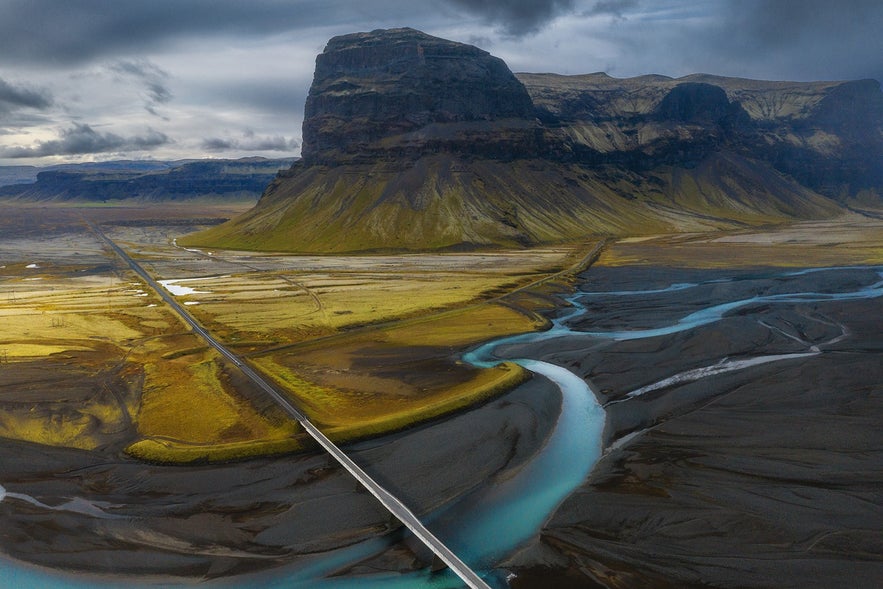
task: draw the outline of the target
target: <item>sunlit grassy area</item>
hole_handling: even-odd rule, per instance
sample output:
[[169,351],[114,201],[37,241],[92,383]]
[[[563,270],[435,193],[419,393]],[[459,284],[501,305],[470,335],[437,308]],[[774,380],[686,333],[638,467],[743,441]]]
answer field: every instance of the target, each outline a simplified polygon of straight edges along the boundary
[[[184,250],[156,237],[171,231],[121,225],[112,230],[158,279],[181,280],[194,291],[175,296],[212,332],[270,376],[336,440],[347,441],[390,432],[467,407],[511,388],[529,375],[513,364],[482,371],[457,362],[462,349],[495,337],[543,328],[547,323],[534,311],[550,304],[545,295],[526,291],[500,302],[496,298],[571,265],[582,249],[574,246],[498,252],[369,256],[302,256]],[[22,241],[0,242],[0,437],[91,450],[113,447],[145,460],[172,463],[227,460],[297,450],[309,444],[300,428],[235,368],[193,334],[162,300],[99,244],[87,230],[60,233],[57,239],[44,242],[42,226],[34,238],[24,230]],[[41,258],[31,252],[42,243]]]
[[[473,405],[511,388],[529,375],[513,364],[480,371],[457,361],[464,349],[493,338],[540,329],[548,324],[538,313],[557,304],[553,293],[568,289],[566,276],[539,287],[536,282],[576,263],[594,244],[493,252],[367,256],[304,256],[182,250],[165,240],[175,230],[119,227],[115,235],[159,279],[182,281],[196,292],[175,296],[213,333],[274,380],[332,439],[347,441],[390,432]],[[235,368],[226,363],[188,328],[161,300],[87,234],[64,233],[47,242],[40,235],[7,245],[0,239],[0,437],[91,450],[113,447],[145,460],[176,463],[227,460],[300,449],[309,443],[300,428]],[[604,250],[599,263],[610,265],[650,263],[685,267],[792,266],[883,263],[883,225],[872,219],[857,217],[771,228],[622,239]],[[43,244],[45,260],[33,254],[34,244]],[[88,263],[73,252],[88,252]]]
[[305,380],[288,367],[280,365],[270,358],[260,358],[254,362],[293,396],[312,422],[334,441],[343,442],[394,431],[470,406],[506,391],[528,378],[528,373],[518,365],[506,363],[492,369],[478,370],[467,380],[451,386],[440,385],[437,390],[425,390],[414,396],[390,393],[367,392],[355,389],[335,389],[316,385]]
[[146,296],[134,296],[143,293],[114,275],[93,275],[72,278],[50,273],[40,268],[21,269],[8,265],[3,270],[0,299],[0,436],[51,445],[93,449],[106,445],[125,435],[137,410],[141,377],[139,367],[128,359],[128,352],[146,332],[172,327],[178,321]]
[[681,267],[720,268],[770,266],[796,267],[834,265],[883,265],[883,222],[856,215],[836,220],[805,222],[762,229],[751,229],[713,233],[666,235],[618,240],[614,246],[606,249],[598,263],[611,266],[642,264],[668,265]]
[[242,253],[214,252],[212,257],[188,263],[167,264],[150,256],[143,260],[164,277],[178,276],[188,267],[193,274],[183,284],[196,291],[179,297],[197,319],[225,342],[233,344],[243,341],[264,342],[268,345],[298,342],[332,334],[358,326],[372,325],[462,306],[506,292],[566,266],[575,247],[478,254],[428,254],[424,255],[307,257],[289,256],[266,257],[262,253],[252,260]]
[[196,341],[195,336],[183,336],[171,345],[152,346],[159,351],[179,346],[184,353],[179,356],[169,351],[158,357],[151,348],[138,360],[144,366],[145,380],[136,425],[143,439],[129,446],[126,451],[139,458],[164,462],[187,462],[195,460],[224,460],[269,452],[290,451],[301,447],[296,435],[300,427],[272,407],[261,412],[236,385],[247,386],[245,382],[235,383],[235,376],[213,350],[191,347]]
[[257,409],[239,390],[222,363],[196,337],[184,334],[184,325],[141,283],[111,274],[70,278],[36,271],[22,277],[5,276],[2,283],[4,299],[0,301],[0,436],[50,445],[89,449],[141,439],[128,447],[132,454],[146,459],[168,462],[230,459],[258,453],[289,451],[299,447],[294,424],[269,408]]
[[477,369],[457,362],[459,351],[473,344],[506,334],[530,331],[546,324],[540,317],[499,304],[485,304],[425,318],[409,320],[390,326],[275,350],[254,357],[251,361],[283,387],[308,416],[333,439],[340,441],[356,439],[394,430],[472,405],[508,390],[528,377],[528,373],[516,365],[507,363],[493,369]]

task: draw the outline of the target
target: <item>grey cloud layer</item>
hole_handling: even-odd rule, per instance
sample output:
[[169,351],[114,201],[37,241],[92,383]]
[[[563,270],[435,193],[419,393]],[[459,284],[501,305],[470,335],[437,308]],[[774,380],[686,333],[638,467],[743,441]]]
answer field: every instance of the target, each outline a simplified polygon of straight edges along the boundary
[[605,70],[617,76],[657,73],[676,76],[697,72],[775,79],[820,79],[883,78],[882,0],[505,0],[440,0],[433,2],[397,0],[0,0],[0,158],[33,158],[152,151],[159,157],[198,157],[207,153],[296,152],[299,123],[315,57],[331,35],[405,25],[459,41],[470,41],[503,58],[516,70],[579,73]]
[[203,141],[202,145],[205,150],[212,152],[226,151],[234,149],[250,151],[269,151],[290,152],[300,146],[295,139],[289,139],[281,135],[269,136],[259,136],[252,132],[247,132],[240,138],[225,138],[217,137],[207,138]]
[[351,24],[354,30],[381,23],[423,27],[436,22],[456,20],[458,11],[464,13],[461,18],[477,16],[511,34],[519,35],[536,31],[552,18],[573,8],[575,0],[443,0],[439,3],[417,3],[407,0],[367,0],[360,2],[341,0],[158,0],[65,0],[7,0],[0,4],[0,62],[71,64],[84,62],[119,53],[134,54],[150,50],[179,39],[222,36],[239,37],[262,36],[300,31],[315,27],[330,27]]
[[7,113],[22,108],[27,108],[41,110],[48,108],[52,105],[52,98],[48,91],[34,89],[11,83],[0,77],[0,114]]
[[450,4],[483,18],[487,23],[501,26],[507,34],[518,36],[536,32],[549,21],[555,17],[572,10],[574,6],[574,0],[449,0]]
[[[293,3],[252,0],[248,2],[225,0],[133,0],[122,2],[115,0],[9,0],[0,5],[0,60],[39,63],[78,63],[121,52],[132,54],[153,48],[169,39],[203,35],[263,35],[294,28]],[[315,10],[323,3],[308,2],[315,15],[325,11]]]
[[160,116],[156,109],[158,105],[168,103],[172,97],[172,92],[166,84],[170,74],[144,58],[136,60],[122,60],[113,64],[110,69],[119,74],[130,77],[143,86],[146,93],[146,98],[144,106],[145,110],[154,115]]
[[765,59],[779,60],[784,68],[803,78],[819,77],[818,72],[837,79],[847,78],[870,77],[880,80],[883,75],[883,2],[875,0],[727,0],[721,19],[730,24],[728,34],[719,36],[717,43],[711,46],[720,54],[724,52],[751,61],[759,62]]
[[18,158],[30,158],[63,155],[76,155],[134,150],[138,151],[150,150],[169,143],[170,139],[165,134],[149,129],[144,135],[127,137],[123,137],[113,133],[100,133],[87,124],[74,124],[72,127],[62,130],[58,140],[43,141],[32,147],[12,147],[0,149],[0,157],[13,159]]
[[[641,36],[617,35],[616,27],[598,33],[619,43],[622,55],[629,55],[629,45],[653,45],[661,59],[679,58],[686,63],[700,55],[713,65],[739,61],[762,70],[764,58],[776,63],[782,72],[791,67],[797,77],[813,78],[813,71],[844,70],[844,76],[883,76],[883,37],[879,30],[883,17],[883,2],[876,0],[715,0],[701,3],[676,0],[444,0],[419,4],[409,0],[249,0],[129,0],[121,3],[115,0],[7,0],[0,2],[0,64],[33,64],[51,66],[126,58],[168,48],[173,43],[213,38],[265,38],[269,36],[308,34],[319,28],[346,33],[378,26],[410,26],[426,29],[470,26],[467,37],[487,36],[487,32],[476,31],[476,21],[509,37],[535,34],[554,19],[612,15],[631,25],[623,29]],[[639,27],[646,13],[669,10],[702,15],[700,25],[688,20],[651,21]],[[133,71],[129,73],[150,78],[153,107],[162,103],[168,88],[154,70]],[[585,39],[567,38],[560,42],[579,45]],[[652,63],[646,63],[645,71],[659,71]]]

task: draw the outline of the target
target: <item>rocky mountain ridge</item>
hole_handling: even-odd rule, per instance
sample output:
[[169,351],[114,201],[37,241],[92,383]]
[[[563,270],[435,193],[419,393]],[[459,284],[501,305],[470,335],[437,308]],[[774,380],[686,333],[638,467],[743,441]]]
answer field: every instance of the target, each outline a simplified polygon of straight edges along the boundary
[[[383,34],[365,33],[333,38],[317,59],[316,72],[306,103],[303,130],[303,156],[307,164],[329,164],[410,159],[442,150],[457,151],[467,145],[473,135],[480,134],[490,142],[470,146],[473,151],[491,154],[502,145],[511,146],[516,136],[533,127],[533,102],[524,87],[512,74],[503,61],[478,48],[420,34],[408,29],[396,29]],[[487,134],[487,128],[493,128],[497,133]]]
[[228,200],[256,200],[279,171],[290,166],[293,159],[270,159],[254,157],[232,160],[216,159],[169,161],[120,161],[62,165],[41,169],[13,168],[7,176],[0,167],[0,178],[6,177],[13,182],[5,186],[0,186],[0,198],[28,201],[55,201],[108,202],[134,199],[145,201],[187,200],[197,198],[216,198]]
[[190,239],[189,243],[233,248],[325,252],[514,246],[578,239],[590,234],[633,234],[729,227],[838,215],[847,207],[880,206],[883,187],[883,93],[874,81],[804,83],[755,81],[704,75],[675,79],[658,75],[618,80],[605,75],[512,74],[502,61],[475,47],[436,38],[412,29],[391,29],[332,38],[316,62],[316,72],[305,109],[303,159],[277,177],[251,212]]
[[676,79],[656,75],[619,80],[603,74],[560,76],[552,74],[518,74],[535,103],[538,116],[576,160],[597,161],[610,158],[637,166],[656,164],[671,159],[673,163],[689,164],[673,146],[678,143],[717,150],[725,148],[768,164],[814,190],[836,199],[855,195],[866,189],[883,194],[883,98],[878,81],[870,80],[839,82],[771,82],[697,74]]

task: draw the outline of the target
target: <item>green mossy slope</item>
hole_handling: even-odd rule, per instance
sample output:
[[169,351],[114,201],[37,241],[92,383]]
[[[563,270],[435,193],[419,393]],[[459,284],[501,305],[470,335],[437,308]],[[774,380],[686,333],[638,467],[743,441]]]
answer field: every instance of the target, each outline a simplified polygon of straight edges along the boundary
[[218,248],[313,253],[337,253],[363,251],[397,251],[518,246],[567,241],[595,234],[622,235],[694,230],[782,222],[796,218],[823,218],[838,214],[838,206],[781,175],[766,164],[719,152],[693,168],[663,167],[639,174],[612,167],[593,168],[544,160],[470,161],[445,155],[424,157],[405,169],[391,164],[328,166],[298,164],[275,180],[253,210],[224,224],[178,241],[186,245]]

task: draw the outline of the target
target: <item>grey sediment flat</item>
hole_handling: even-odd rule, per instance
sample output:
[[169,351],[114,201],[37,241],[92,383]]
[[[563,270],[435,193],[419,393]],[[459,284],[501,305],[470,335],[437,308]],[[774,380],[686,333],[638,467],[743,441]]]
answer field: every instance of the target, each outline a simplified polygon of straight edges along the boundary
[[[254,459],[237,463],[181,467],[145,464],[114,453],[88,452],[6,440],[0,447],[0,464],[6,489],[39,498],[53,505],[73,496],[111,505],[104,510],[121,518],[97,520],[85,514],[51,511],[9,498],[0,503],[0,527],[3,531],[3,551],[14,558],[80,575],[99,574],[121,582],[143,581],[192,583],[194,579],[226,577],[262,571],[275,576],[298,570],[337,548],[380,536],[389,537],[389,553],[363,565],[352,563],[350,575],[377,573],[377,560],[383,560],[384,570],[405,572],[428,565],[393,533],[398,524],[326,454],[304,454]],[[422,514],[432,512],[450,501],[514,472],[542,446],[558,413],[561,398],[551,386],[537,379],[474,410],[390,436],[353,445],[348,450],[363,467]]]
[[[533,549],[512,559],[519,574],[512,587],[705,587],[829,588],[838,586],[873,587],[883,582],[883,440],[883,316],[880,299],[748,306],[727,315],[722,321],[690,331],[644,340],[598,343],[575,339],[541,343],[529,351],[546,360],[573,367],[597,386],[607,402],[623,399],[627,393],[674,374],[731,358],[807,351],[796,339],[820,343],[822,354],[766,364],[656,390],[624,402],[608,404],[607,444],[609,448],[583,486],[570,496],[550,519]],[[729,297],[777,291],[781,282],[763,277],[776,270],[735,271],[742,280],[730,286],[713,285],[643,299],[620,297],[611,306],[594,299],[579,329],[640,328],[661,324]],[[594,268],[587,277],[586,290],[625,290],[712,279],[735,272],[677,270],[658,267]],[[877,279],[872,271],[858,269],[800,277],[806,291],[848,290]]]

